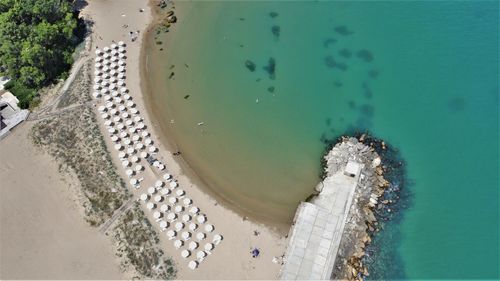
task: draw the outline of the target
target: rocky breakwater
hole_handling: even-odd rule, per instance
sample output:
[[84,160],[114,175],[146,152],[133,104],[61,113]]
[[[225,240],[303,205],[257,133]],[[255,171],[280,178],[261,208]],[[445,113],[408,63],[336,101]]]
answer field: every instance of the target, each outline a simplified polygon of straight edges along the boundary
[[[379,229],[379,225],[376,214],[376,209],[385,207],[383,205],[393,203],[383,199],[386,191],[390,184],[384,177],[385,166],[375,146],[385,149],[385,145],[382,141],[371,138],[366,135],[361,135],[357,137],[340,137],[338,141],[328,152],[324,157],[323,162],[324,172],[323,177],[324,181],[346,167],[348,161],[354,161],[359,163],[363,166],[348,215],[335,261],[332,279],[362,280],[369,275],[368,269],[363,263],[363,258],[366,254],[365,249]],[[316,191],[321,192],[323,182],[316,187]]]

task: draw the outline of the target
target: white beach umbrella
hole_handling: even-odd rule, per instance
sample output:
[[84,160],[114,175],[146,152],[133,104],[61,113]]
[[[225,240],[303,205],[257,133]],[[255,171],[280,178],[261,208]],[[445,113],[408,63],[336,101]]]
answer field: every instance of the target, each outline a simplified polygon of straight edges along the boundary
[[105,101],[109,101],[113,98],[109,95],[105,95],[104,98]]
[[194,206],[190,208],[189,212],[194,215],[194,214],[198,214],[199,210],[199,208],[195,206]]
[[172,176],[168,173],[167,173],[163,175],[163,179],[166,180],[170,180]]
[[140,155],[142,159],[143,157],[144,159],[148,157],[150,155],[148,153],[144,151],[143,153],[142,151]]
[[107,111],[106,107],[101,105],[101,106],[98,107],[99,112],[106,112]]
[[167,188],[162,188],[160,191],[160,192],[162,195],[166,195],[170,194],[170,190]]
[[105,106],[109,109],[114,107],[115,105],[111,102],[107,102]]
[[180,197],[184,195],[185,194],[184,190],[180,189],[176,190],[176,195]]
[[[103,77],[95,77],[94,82],[96,84],[101,84],[105,82],[102,78]],[[101,66],[103,65],[99,63]]]
[[125,123],[127,126],[131,126],[133,123],[133,121],[129,119],[128,118],[125,122]]
[[128,106],[126,107],[134,107],[135,105],[136,104],[132,101],[127,101],[126,105]]
[[123,143],[126,145],[130,145],[131,142],[130,139],[126,138],[124,140],[123,138]]
[[125,72],[125,67],[124,66],[120,66],[118,69],[118,72]]
[[106,53],[110,51],[110,48],[108,47],[104,47],[103,49],[104,53],[105,51]]
[[162,204],[160,208],[161,211],[164,212],[168,211],[170,208],[170,206],[166,204]]
[[210,233],[210,232],[214,231],[214,226],[211,224],[206,224],[204,228],[206,232]]
[[129,128],[128,132],[131,134],[135,133],[137,131],[136,128],[132,127],[133,128]]
[[122,159],[126,157],[127,156],[125,152],[121,151],[121,153],[120,151],[118,155],[120,159],[121,157]]
[[108,53],[105,53],[103,56],[104,58],[109,60],[111,57],[112,56]]
[[113,108],[114,109],[110,109],[110,111],[109,111],[111,115],[117,115],[118,113],[118,111],[117,110]]
[[113,97],[118,97],[120,94],[116,91],[112,91],[111,94]]
[[109,79],[110,76],[109,73],[105,73],[103,72],[102,74],[103,78],[108,79]]
[[206,253],[203,251],[198,251],[197,254],[197,258],[200,259],[204,259],[202,258],[206,257]]
[[119,80],[117,83],[118,86],[122,87],[126,85],[125,81],[123,80]]
[[122,119],[118,116],[115,116],[113,119],[114,122],[120,122],[121,120]]
[[119,150],[118,151],[124,148],[123,147],[121,144],[115,144],[114,146],[115,150]]
[[193,231],[197,229],[197,227],[198,227],[196,223],[190,223],[188,229],[189,227],[189,230]]
[[181,252],[181,256],[184,258],[186,258],[190,256],[190,251],[186,250],[182,250]]
[[175,213],[181,213],[184,209],[182,206],[178,205],[174,208]]
[[112,49],[111,54],[113,57],[117,55],[119,53],[115,50],[113,50]]
[[174,242],[174,246],[177,250],[178,249],[183,246],[183,241],[179,240],[175,240]]
[[[124,105],[120,105],[118,108],[118,110],[122,112],[126,110],[126,107]],[[124,118],[127,118],[125,117],[121,116]]]
[[198,266],[198,262],[193,260],[188,263],[188,267],[192,270],[196,269]]
[[130,180],[130,184],[135,186],[138,182],[137,179],[133,178],[131,179]]
[[140,140],[140,136],[136,134],[137,135],[133,135],[132,138],[132,140],[136,142]]
[[113,134],[117,131],[113,128],[109,128],[108,131],[110,134]]
[[123,123],[119,123],[118,125],[117,123],[117,129],[119,130],[123,130],[125,126],[124,127]]
[[109,66],[104,66],[102,69],[103,72],[107,73],[111,72],[109,71],[111,70]]
[[169,224],[167,224],[169,223],[163,220],[161,220],[159,224],[160,228],[164,229],[168,227]]
[[155,187],[160,188],[161,186],[162,188],[164,184],[165,183],[160,180],[157,180],[155,183]]
[[143,170],[143,166],[139,164],[135,166],[135,171],[137,171],[138,172]]
[[183,231],[185,232],[182,232],[181,236],[184,240],[188,240],[191,236],[191,233],[187,231]]
[[117,50],[121,53],[125,53],[126,51],[127,50],[123,47],[121,47]]
[[95,99],[102,97],[100,96],[102,95],[98,92],[93,92],[92,95]]
[[121,53],[119,54],[119,58],[123,59],[126,58],[125,54]]
[[151,202],[148,202],[146,206],[147,208],[147,209],[151,210],[155,208],[155,204]]
[[110,76],[115,76],[119,73],[117,71],[113,69],[114,70],[110,70],[109,72]]
[[137,143],[136,145],[136,149],[139,150],[140,150],[144,149],[144,145],[141,143]]
[[139,122],[137,125],[137,128],[141,129],[145,128],[145,124],[143,122]]
[[99,76],[103,76],[103,72],[100,70],[95,70],[94,72],[94,76],[97,76],[95,77]]
[[102,54],[102,50],[98,49],[96,49],[95,54],[97,55],[101,55]]
[[[115,135],[111,137],[111,139],[114,143],[115,142],[119,141],[119,137]],[[108,122],[107,120],[106,122]]]
[[103,59],[102,64],[105,65],[109,65],[110,63],[110,62],[107,58],[106,60],[103,56]]
[[104,95],[109,94],[109,90],[108,90],[107,86],[103,85],[100,85],[103,87],[100,91],[101,94]]
[[97,84],[96,83],[93,87],[94,90],[100,90],[101,88],[101,86]]
[[139,157],[134,155],[134,156],[131,157],[131,161],[135,163],[139,162]]
[[149,196],[145,193],[142,193],[140,196],[140,200],[145,201],[143,202],[147,201]]
[[197,249],[199,245],[198,246],[198,242],[194,241],[191,241],[188,246],[189,251],[190,250],[194,250]]
[[158,167],[158,169],[162,171],[163,170],[165,169],[165,165],[164,164],[160,164]]
[[127,169],[125,172],[128,177],[129,177],[133,176],[134,172],[130,169]]
[[126,64],[125,60],[121,59],[118,60],[118,65],[123,66],[127,65]]
[[185,222],[189,222],[191,220],[191,216],[187,214],[184,214],[182,217],[182,221]]
[[153,164],[154,167],[158,167],[160,164],[160,162],[158,161],[154,161]]
[[164,198],[160,195],[156,195],[154,199],[156,203],[157,201],[158,203],[162,201],[163,199]]
[[144,141],[145,144],[148,145],[152,144],[152,142],[151,138],[146,138]]
[[110,49],[117,49],[118,47],[118,45],[114,43],[113,44],[112,43],[110,47],[112,48]]
[[155,219],[159,219],[162,215],[159,211],[155,211],[153,214],[153,216]]
[[127,152],[129,155],[133,155],[135,153],[135,149],[131,147],[130,146],[127,150]]
[[95,62],[102,62],[103,60],[104,59],[100,56],[99,56],[95,58]]
[[114,100],[115,103],[118,104],[123,104],[123,102],[124,102],[122,98],[118,97],[115,97]]
[[166,235],[169,239],[173,239],[176,235],[176,232],[172,230],[168,230],[166,233]]
[[101,114],[101,118],[104,119],[109,119],[110,117],[110,115],[106,113],[102,113],[104,114]]
[[130,111],[132,114],[138,114],[138,110],[135,108],[131,108]]
[[178,231],[182,230],[184,228],[184,224],[181,222],[177,222],[175,225],[175,229]]
[[120,46],[126,46],[126,45],[123,41],[119,41],[118,44]]
[[123,160],[122,162],[122,166],[124,167],[128,167],[130,164],[131,163],[127,160]]
[[198,232],[196,236],[196,238],[200,241],[206,238],[206,234],[202,232]]
[[171,204],[175,204],[177,202],[177,198],[174,197],[170,197],[169,200],[170,205]]
[[169,186],[172,188],[176,188],[178,185],[178,183],[174,181],[170,182]]
[[213,237],[213,240],[212,241],[217,245],[222,241],[223,237],[219,234],[215,234]]
[[111,77],[109,80],[110,83],[115,83],[119,80],[115,77]]
[[192,204],[192,200],[189,198],[184,198],[183,200],[183,204],[186,206],[190,206]]
[[122,115],[122,118],[127,119],[129,118],[129,114],[127,112],[123,112],[125,113],[122,113],[121,117]]
[[132,97],[128,94],[124,94],[123,97],[125,100],[130,100],[131,98]]
[[125,132],[120,132],[120,137],[123,138],[127,137],[128,134]]
[[98,62],[97,61],[94,65],[95,68],[98,69],[104,66],[100,63]]
[[149,187],[148,189],[148,193],[151,194],[152,194],[156,193],[156,189],[153,187]]
[[201,224],[205,223],[206,219],[207,218],[203,215],[198,215],[197,218],[197,222]]
[[142,118],[139,116],[135,116],[133,120],[135,121],[133,122],[138,122],[142,121]]
[[117,85],[113,83],[114,84],[110,84],[108,87],[108,90],[109,88],[112,92],[113,91],[117,89]]
[[174,221],[177,217],[178,216],[174,213],[170,212],[166,215],[167,220],[172,221]]

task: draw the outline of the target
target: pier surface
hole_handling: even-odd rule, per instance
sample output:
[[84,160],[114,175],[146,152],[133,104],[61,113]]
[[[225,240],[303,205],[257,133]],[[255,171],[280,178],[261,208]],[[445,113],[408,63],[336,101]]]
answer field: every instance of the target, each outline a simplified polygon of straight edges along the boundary
[[323,187],[319,195],[311,202],[302,202],[298,207],[290,233],[290,237],[285,257],[285,263],[280,273],[280,279],[285,280],[329,280],[333,272],[335,261],[354,194],[359,178],[362,165],[354,161],[349,161],[346,166],[327,178],[322,183]]

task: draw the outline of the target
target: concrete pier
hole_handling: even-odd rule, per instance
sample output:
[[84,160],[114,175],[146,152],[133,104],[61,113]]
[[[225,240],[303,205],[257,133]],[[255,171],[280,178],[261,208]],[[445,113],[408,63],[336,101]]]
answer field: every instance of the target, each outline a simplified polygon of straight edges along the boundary
[[363,165],[356,161],[349,161],[342,169],[338,169],[334,174],[327,177],[320,185],[321,193],[311,202],[302,202],[298,208],[289,234],[290,238],[285,256],[285,263],[280,273],[280,280],[329,280],[332,275],[337,254],[353,198]]

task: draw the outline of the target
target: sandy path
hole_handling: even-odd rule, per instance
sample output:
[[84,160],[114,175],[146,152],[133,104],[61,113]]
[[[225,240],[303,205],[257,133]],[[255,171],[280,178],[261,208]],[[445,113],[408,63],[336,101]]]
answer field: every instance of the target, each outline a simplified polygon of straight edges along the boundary
[[99,233],[97,229],[91,229],[84,220],[71,188],[75,188],[74,180],[67,176],[61,176],[54,159],[34,146],[28,136],[32,123],[24,123],[15,129],[0,145],[0,279],[121,279],[122,275],[109,238]]
[[[171,241],[167,239],[164,233],[159,233],[163,249],[178,265],[178,279],[276,279],[281,265],[272,263],[273,256],[281,256],[285,252],[286,240],[264,226],[243,220],[241,216],[217,203],[214,199],[203,192],[186,174],[180,167],[165,145],[159,143],[159,127],[156,120],[152,120],[145,107],[140,78],[140,60],[142,41],[142,36],[151,20],[151,11],[147,0],[96,0],[90,2],[83,12],[89,16],[95,22],[93,43],[101,48],[111,44],[112,40],[117,41],[124,40],[127,44],[127,86],[153,138],[161,153],[157,157],[166,163],[168,171],[177,179],[181,188],[185,190],[196,206],[206,213],[209,222],[215,225],[216,231],[224,236],[224,240],[202,264],[195,270],[187,269],[187,261],[180,257],[180,251],[174,248]],[[136,197],[153,183],[154,173],[148,167],[143,175],[145,179],[139,190],[132,191]],[[106,142],[117,167],[121,165],[109,139],[105,133]],[[259,247],[261,251],[261,257],[255,259],[251,257],[250,251],[251,247]],[[129,31],[141,31],[137,41],[131,42],[129,35]],[[153,225],[157,226],[149,211],[144,209]],[[119,169],[120,173],[128,183],[128,178],[123,174],[123,169]],[[258,236],[253,235],[255,230],[259,232]],[[101,121],[101,126],[104,132],[104,128]]]

